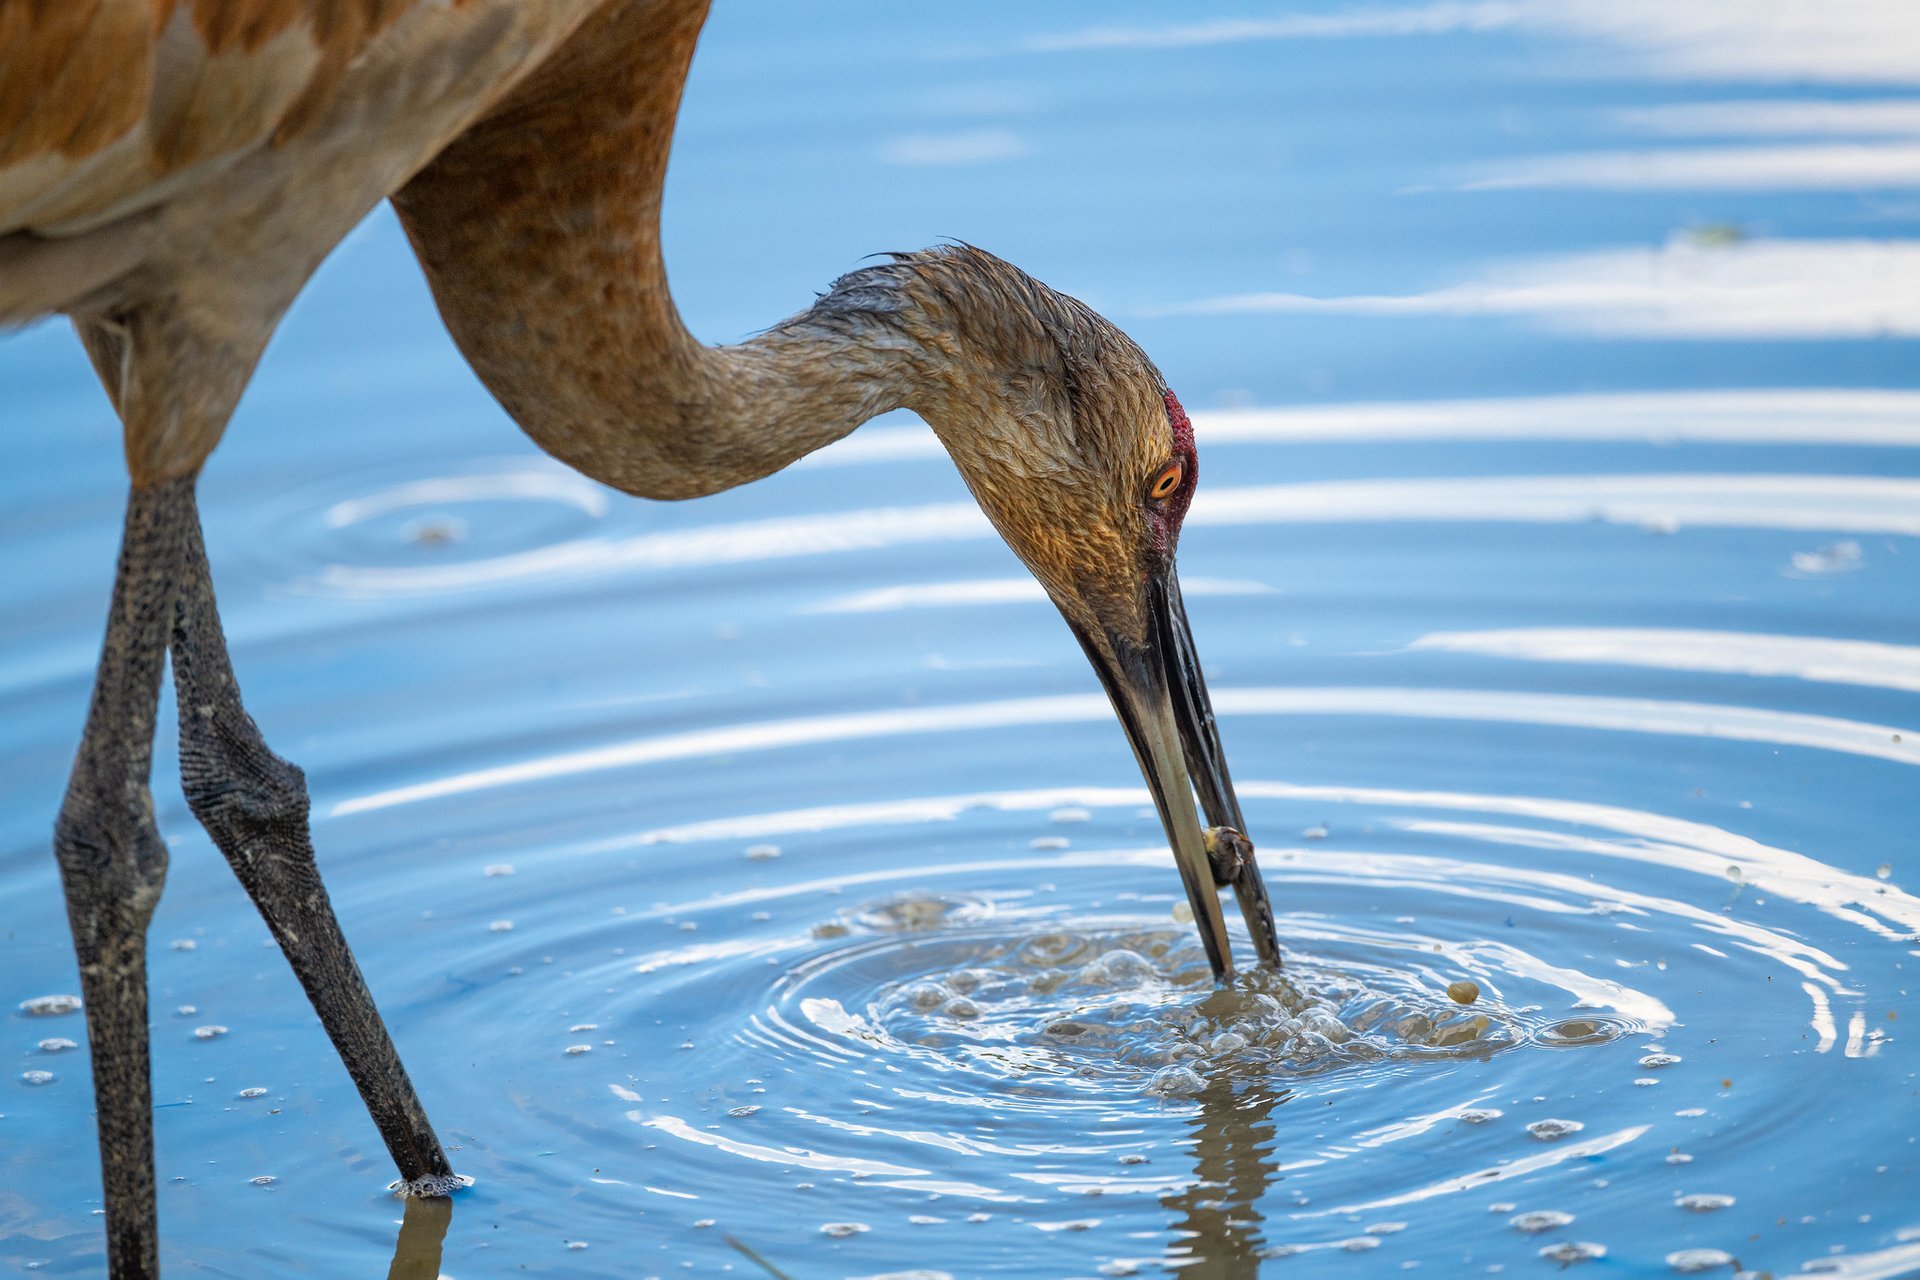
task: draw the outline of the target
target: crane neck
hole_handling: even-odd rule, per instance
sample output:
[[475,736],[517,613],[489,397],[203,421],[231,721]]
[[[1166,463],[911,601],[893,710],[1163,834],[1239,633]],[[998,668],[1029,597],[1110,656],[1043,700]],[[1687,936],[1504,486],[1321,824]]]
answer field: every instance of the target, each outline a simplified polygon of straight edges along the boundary
[[848,433],[869,417],[903,405],[923,407],[934,390],[924,318],[916,316],[907,267],[888,263],[849,275],[806,311],[737,346],[706,347],[688,332],[670,295],[660,241],[661,194],[681,91],[706,6],[703,0],[615,0],[591,16],[559,51],[392,198],[452,336],[485,385],[540,447],[585,474],[628,493],[680,499],[722,490],[764,476]]

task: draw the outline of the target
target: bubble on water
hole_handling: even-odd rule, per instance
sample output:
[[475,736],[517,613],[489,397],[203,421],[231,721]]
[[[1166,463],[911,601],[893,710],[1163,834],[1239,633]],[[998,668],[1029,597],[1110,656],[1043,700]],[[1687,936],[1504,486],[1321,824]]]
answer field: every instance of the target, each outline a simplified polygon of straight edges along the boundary
[[1346,1239],[1338,1242],[1338,1247],[1345,1251],[1352,1252],[1361,1252],[1371,1250],[1380,1247],[1381,1242],[1377,1237],[1363,1235]]
[[579,1043],[566,1046],[563,1052],[569,1056],[578,1056],[587,1054],[592,1051],[592,1046],[584,1043]]
[[1585,1126],[1583,1122],[1554,1118],[1548,1118],[1529,1123],[1526,1127],[1530,1135],[1541,1141],[1555,1141],[1583,1130]]
[[868,1224],[856,1222],[830,1222],[822,1225],[819,1229],[820,1233],[829,1237],[838,1239],[849,1238],[868,1232],[871,1228]]
[[908,1222],[912,1225],[937,1225],[944,1224],[947,1220],[937,1216],[921,1214],[914,1214],[908,1216]]
[[171,949],[177,952],[192,952],[197,950],[197,942],[193,939],[175,939],[170,944]]
[[1206,1080],[1189,1066],[1174,1065],[1165,1068],[1153,1076],[1147,1084],[1148,1091],[1164,1097],[1195,1097],[1206,1089]]
[[194,1028],[193,1034],[196,1039],[205,1040],[217,1039],[228,1034],[229,1028],[223,1025],[215,1024],[209,1024]]
[[1130,949],[1118,948],[1106,952],[1082,970],[1079,977],[1082,982],[1105,986],[1139,986],[1152,981],[1157,975],[1155,968],[1148,960]]
[[77,1042],[71,1039],[63,1037],[50,1037],[39,1041],[37,1047],[41,1052],[50,1054],[64,1052],[78,1048]]
[[511,876],[515,874],[515,868],[512,864],[504,863],[490,864],[485,867],[483,874],[487,877],[498,877]]
[[1725,1251],[1712,1248],[1689,1248],[1667,1254],[1665,1260],[1674,1271],[1682,1273],[1698,1273],[1722,1267],[1737,1265],[1734,1257]]
[[1324,824],[1316,824],[1303,829],[1300,834],[1302,839],[1313,840],[1322,840],[1327,838],[1329,834],[1329,827]]
[[1638,1065],[1644,1068],[1655,1069],[1679,1063],[1683,1059],[1678,1055],[1667,1053],[1653,1053],[1639,1058]]
[[1887,880],[1891,877],[1893,870],[1889,863],[1882,863],[1876,868],[1875,873],[1876,877],[1882,880]]
[[761,1110],[761,1106],[756,1104],[748,1104],[732,1107],[727,1112],[727,1116],[735,1118],[744,1118],[752,1116]]
[[248,1180],[251,1185],[259,1187],[265,1187],[273,1185],[278,1179],[272,1175],[260,1175],[251,1178]]
[[20,1012],[28,1016],[41,1017],[67,1015],[79,1010],[82,1006],[81,997],[65,994],[52,994],[30,998],[21,1002],[18,1007]]
[[491,921],[488,927],[490,932],[497,933],[502,933],[511,931],[515,928],[512,920],[502,920]]
[[1087,808],[1069,806],[1054,809],[1049,815],[1050,821],[1057,823],[1080,823],[1090,821],[1092,814]]
[[237,1097],[244,1099],[254,1099],[266,1096],[269,1091],[262,1087],[250,1087],[239,1090]]
[[1637,1087],[1651,1087],[1659,1084],[1660,1080],[1655,1077],[1643,1077],[1632,1080],[1633,1085]]
[[1736,1202],[1732,1195],[1713,1193],[1695,1193],[1678,1197],[1675,1202],[1678,1207],[1697,1212],[1708,1212],[1730,1207]]
[[1043,836],[1029,840],[1030,847],[1036,850],[1048,851],[1063,850],[1069,848],[1071,843],[1065,836]]
[[196,1005],[184,1004],[176,1007],[175,1014],[178,1017],[191,1017],[196,1015],[199,1011]]
[[1530,1234],[1544,1232],[1571,1224],[1575,1219],[1573,1214],[1557,1210],[1537,1210],[1520,1213],[1510,1219],[1510,1226],[1519,1231]]
[[1136,1165],[1148,1163],[1150,1158],[1140,1153],[1127,1153],[1118,1157],[1118,1162],[1123,1165]]
[[1472,1124],[1483,1124],[1499,1118],[1505,1113],[1499,1109],[1493,1108],[1474,1108],[1459,1112],[1459,1119],[1465,1123]]
[[1692,1162],[1694,1157],[1689,1154],[1674,1149],[1665,1158],[1665,1162],[1670,1165],[1684,1165]]
[[932,894],[912,894],[886,899],[865,905],[850,917],[850,922],[863,928],[885,933],[922,932],[952,925],[990,914],[990,908],[983,901],[969,897]]
[[[856,1038],[963,1057],[975,1068],[1096,1081],[1120,1078],[1160,1096],[1192,1096],[1213,1068],[1300,1075],[1377,1061],[1436,1056],[1483,1056],[1523,1041],[1505,1012],[1486,999],[1471,1010],[1409,980],[1401,993],[1378,990],[1360,978],[1301,958],[1283,971],[1251,968],[1215,989],[1204,953],[1188,930],[1093,931],[1058,930],[1039,935],[983,939],[976,931],[952,942],[964,965],[928,971],[942,944],[924,943],[913,952],[914,973],[879,979]],[[805,1017],[810,1002],[794,993]]]
[[1372,1224],[1363,1229],[1370,1235],[1381,1236],[1395,1234],[1405,1230],[1408,1224],[1404,1222],[1391,1221]]
[[1567,1241],[1548,1245],[1539,1250],[1539,1256],[1546,1259],[1563,1263],[1571,1263],[1602,1258],[1606,1256],[1607,1250],[1604,1245],[1591,1242]]
[[582,1034],[594,1031],[599,1029],[598,1024],[592,1023],[578,1023],[569,1027],[569,1034]]
[[568,1240],[565,1245],[568,1250],[573,1251],[585,1250],[590,1247],[590,1242],[577,1240]]
[[1173,904],[1170,914],[1172,919],[1178,924],[1191,924],[1194,920],[1194,915],[1192,907],[1189,903],[1183,900]]
[[53,1082],[56,1078],[53,1072],[41,1069],[23,1071],[20,1078],[23,1084],[32,1087],[44,1086]]
[[1608,1042],[1627,1034],[1628,1029],[1619,1023],[1597,1018],[1570,1018],[1548,1025],[1535,1036],[1538,1043],[1554,1047],[1585,1045]]

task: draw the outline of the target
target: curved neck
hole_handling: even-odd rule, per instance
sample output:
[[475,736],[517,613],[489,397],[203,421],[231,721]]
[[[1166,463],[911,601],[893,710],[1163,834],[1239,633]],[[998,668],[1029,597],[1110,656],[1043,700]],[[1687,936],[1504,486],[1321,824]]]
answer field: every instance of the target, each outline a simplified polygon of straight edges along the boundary
[[913,398],[919,344],[907,338],[890,291],[848,283],[888,269],[857,273],[810,309],[740,346],[708,348],[689,335],[669,295],[659,232],[661,193],[681,90],[705,12],[706,0],[611,0],[488,116],[452,144],[392,199],[457,345],[504,408],[543,449],[596,480],[641,496],[678,499],[714,492],[764,476]]

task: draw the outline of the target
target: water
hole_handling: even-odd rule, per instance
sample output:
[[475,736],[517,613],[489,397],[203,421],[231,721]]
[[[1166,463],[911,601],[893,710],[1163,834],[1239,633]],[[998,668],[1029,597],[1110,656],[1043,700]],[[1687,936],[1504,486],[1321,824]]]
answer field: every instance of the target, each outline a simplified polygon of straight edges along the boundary
[[[362,962],[470,1192],[403,1217],[379,1141],[279,956],[180,799],[164,740],[155,795],[175,864],[152,934],[161,1207],[169,1274],[382,1275],[542,1274],[807,1276],[1513,1274],[1920,1275],[1913,974],[1920,597],[1913,17],[1897,5],[1752,5],[1721,29],[1722,5],[1564,3],[1395,9],[1083,6],[957,10],[721,4],[697,63],[667,204],[675,283],[695,329],[718,340],[768,324],[865,253],[964,234],[1102,307],[1153,352],[1198,418],[1206,471],[1182,550],[1190,609],[1288,948],[1289,969],[1212,994],[1128,748],[1067,633],[970,508],[948,462],[910,420],[881,423],[776,480],[689,506],[638,504],[574,478],[530,450],[460,367],[384,212],[340,249],[293,312],[202,488],[235,658],[256,717],[312,780],[322,863]],[[71,337],[48,325],[2,344],[0,627],[0,1269],[96,1275],[100,1221],[81,1016],[19,1003],[78,990],[46,837],[86,702],[121,500],[115,433]]]

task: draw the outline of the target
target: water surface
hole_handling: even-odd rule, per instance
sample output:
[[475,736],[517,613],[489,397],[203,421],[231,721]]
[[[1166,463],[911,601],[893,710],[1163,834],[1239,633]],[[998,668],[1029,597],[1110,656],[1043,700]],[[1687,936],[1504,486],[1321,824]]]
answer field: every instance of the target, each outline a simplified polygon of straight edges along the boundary
[[[322,864],[359,957],[470,1192],[401,1239],[401,1276],[765,1274],[812,1276],[1526,1274],[1918,1275],[1914,828],[1920,724],[1920,247],[1920,34],[1902,4],[1634,2],[1384,8],[720,6],[696,63],[667,203],[672,273],[692,325],[717,341],[767,325],[867,253],[964,235],[1097,305],[1143,341],[1196,415],[1205,472],[1180,555],[1194,624],[1288,949],[1288,969],[1212,992],[1145,789],[1079,651],[916,423],[889,419],[770,482],[689,505],[644,504],[597,488],[532,451],[462,368],[385,211],[342,246],[295,309],[202,485],[209,543],[248,702],[278,748],[309,771]],[[9,552],[0,594],[0,1269],[62,1276],[98,1273],[97,1173],[80,1014],[14,1009],[77,988],[48,839],[102,626],[122,486],[113,424],[69,334],[45,325],[0,343],[0,524]],[[164,740],[155,797],[175,858],[152,938],[163,1249],[169,1274],[382,1276],[402,1217],[380,1142],[279,955],[180,798]]]

